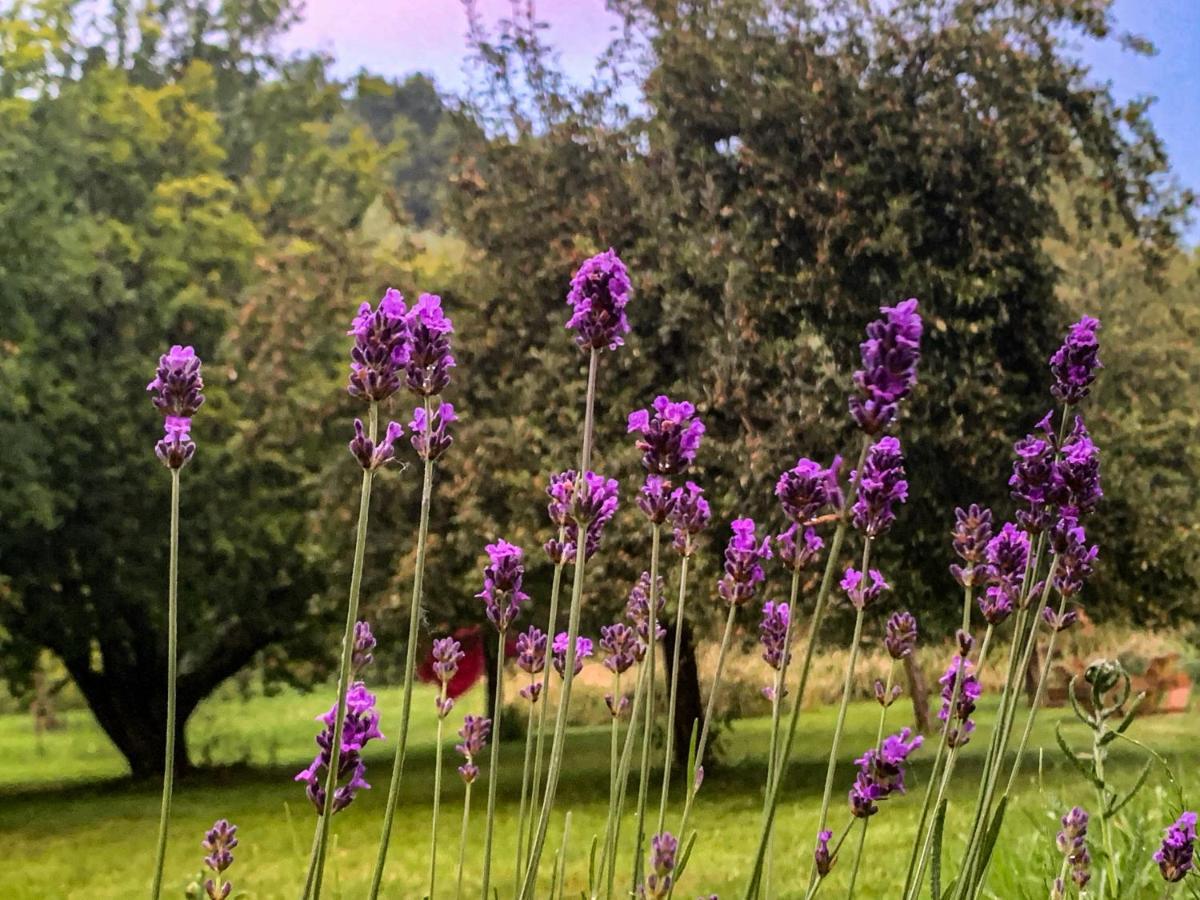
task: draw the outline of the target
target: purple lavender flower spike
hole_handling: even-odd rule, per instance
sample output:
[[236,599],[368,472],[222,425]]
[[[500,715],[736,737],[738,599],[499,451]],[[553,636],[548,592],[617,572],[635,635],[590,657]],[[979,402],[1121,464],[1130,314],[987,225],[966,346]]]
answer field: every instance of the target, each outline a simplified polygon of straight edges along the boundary
[[355,338],[352,349],[348,391],[351,395],[370,402],[380,402],[395,393],[400,387],[400,372],[407,364],[410,356],[409,333],[405,302],[399,291],[389,288],[374,310],[368,302],[361,305],[348,333]]
[[769,537],[764,537],[760,542],[755,534],[756,525],[750,517],[732,521],[731,528],[733,534],[725,550],[724,574],[718,583],[718,593],[728,604],[743,606],[753,598],[759,584],[766,578],[760,561],[772,559]]
[[581,484],[577,479],[577,473],[571,469],[551,476],[547,491],[549,496],[548,513],[552,523],[565,531],[565,539],[560,541],[557,536],[546,542],[544,548],[551,560],[557,565],[574,561],[579,523],[585,524],[585,559],[590,560],[599,549],[604,530],[619,506],[619,484],[615,479],[607,478],[594,472],[587,472]]
[[988,586],[977,602],[986,621],[994,625],[1000,624],[1010,615],[1021,597],[1030,548],[1029,534],[1012,523],[1005,523],[997,534],[988,541],[984,550],[985,565],[979,570],[986,576]]
[[879,705],[885,707],[890,707],[900,695],[902,691],[901,685],[897,684],[893,685],[889,694],[884,683],[880,680],[876,679],[873,686],[873,692],[876,700]]
[[[547,646],[547,635],[535,626],[531,625],[526,631],[518,635],[516,643],[517,667],[531,676],[535,676],[543,672],[545,667]],[[520,690],[520,695],[532,703],[536,703],[540,696],[544,682],[533,678],[530,683]]]
[[703,489],[689,480],[684,487],[675,489],[671,498],[671,513],[670,517],[673,530],[673,546],[683,556],[691,556],[694,550],[694,540],[697,535],[708,527],[711,520],[711,510],[708,502],[703,495]]
[[1169,883],[1177,883],[1183,880],[1187,874],[1195,869],[1194,856],[1197,833],[1197,812],[1185,812],[1167,829],[1161,845],[1152,858],[1158,865],[1163,879]]
[[389,423],[383,440],[377,445],[367,436],[361,419],[356,418],[354,422],[355,436],[348,445],[352,454],[364,470],[373,471],[385,465],[395,458],[395,442],[403,433],[402,427],[396,422]]
[[1064,515],[1051,530],[1050,543],[1053,553],[1057,558],[1058,564],[1053,582],[1055,588],[1065,597],[1072,597],[1080,592],[1087,578],[1091,575],[1098,552],[1098,546],[1087,546],[1085,528],[1074,518]]
[[500,632],[505,632],[519,613],[520,606],[530,598],[522,589],[524,552],[521,548],[503,540],[485,547],[490,563],[484,568],[484,588],[475,597],[484,600],[487,617]]
[[166,416],[164,420],[164,437],[155,444],[155,453],[159,460],[169,469],[181,469],[195,454],[196,446],[190,438],[191,419],[186,417]]
[[836,862],[836,856],[831,855],[829,844],[833,835],[832,830],[821,830],[818,835],[816,847],[814,854],[814,861],[818,877],[824,877],[829,874]]
[[[561,632],[555,636],[552,645],[552,665],[561,677],[565,675],[566,659],[569,643],[567,632]],[[577,676],[582,669],[585,660],[591,657],[594,651],[593,641],[589,638],[580,635],[576,637],[573,673]]]
[[[643,571],[629,593],[626,605],[625,615],[633,624],[640,639],[637,658],[639,662],[643,659],[649,640],[649,633],[651,585],[649,572]],[[660,640],[666,633],[662,621],[662,614],[665,608],[664,579],[659,575],[655,595],[655,641]]]
[[812,527],[805,527],[800,535],[800,525],[792,524],[787,530],[775,537],[775,544],[780,559],[787,568],[794,572],[801,572],[808,568],[817,558],[825,543]]
[[625,310],[631,296],[632,288],[627,269],[614,250],[608,250],[584,261],[573,277],[566,301],[573,311],[566,327],[576,331],[575,341],[582,350],[614,350],[624,344],[623,337],[630,329]]
[[911,655],[915,650],[918,637],[918,626],[915,617],[905,609],[892,614],[888,619],[885,625],[885,645],[891,658],[895,660],[901,660]]
[[1062,444],[1060,458],[1056,464],[1053,498],[1065,514],[1070,514],[1077,518],[1082,518],[1093,511],[1103,495],[1100,482],[1100,453],[1091,439],[1081,417],[1075,416],[1073,429]]
[[670,832],[662,832],[651,837],[650,864],[650,871],[647,875],[644,884],[639,887],[639,897],[643,900],[661,900],[671,894],[673,886],[673,877],[678,849],[678,841]]
[[[331,812],[337,813],[353,801],[358,790],[371,788],[365,780],[366,767],[361,757],[362,750],[371,739],[384,739],[378,728],[379,715],[375,709],[375,696],[368,691],[362,682],[356,682],[350,688],[347,695],[337,782],[341,785],[335,789]],[[317,736],[316,741],[320,750],[309,767],[297,774],[294,781],[307,783],[306,793],[314,805],[318,815],[322,814],[325,800],[324,775],[329,766],[337,707],[336,702],[327,713],[316,718],[326,726]]]
[[422,294],[407,317],[408,339],[407,357],[404,363],[407,387],[418,396],[435,396],[441,393],[449,383],[449,369],[455,367],[456,363],[450,349],[449,335],[453,332],[452,324],[441,308],[441,297],[430,294]]
[[840,508],[843,499],[838,477],[842,462],[841,456],[836,456],[827,469],[807,458],[800,458],[794,467],[780,475],[775,488],[775,493],[785,513],[792,522],[801,525],[808,525],[825,512]]
[[955,564],[949,568],[957,582],[965,588],[979,583],[979,564],[985,557],[986,546],[992,537],[992,511],[977,504],[972,504],[967,510],[956,508],[955,512],[956,524],[952,533],[954,551],[963,562],[962,566]]
[[167,353],[160,356],[154,379],[147,384],[147,391],[152,394],[152,404],[166,417],[190,419],[204,403],[201,361],[191,346],[173,345]]
[[790,648],[787,647],[787,637],[790,615],[788,603],[782,602],[766,601],[763,606],[761,621],[759,627],[759,638],[762,649],[762,658],[772,669],[779,670],[791,657]]
[[909,755],[923,744],[923,737],[919,735],[913,737],[910,729],[904,728],[899,733],[889,736],[878,749],[873,747],[867,750],[856,762],[859,767],[859,772],[849,794],[851,812],[857,818],[868,818],[878,811],[878,802],[886,799],[892,795],[905,793],[905,764]]
[[628,670],[637,660],[637,645],[639,638],[634,628],[620,622],[601,627],[600,647],[605,653],[604,665],[611,671],[617,674],[621,674]]
[[352,677],[358,675],[364,669],[373,662],[373,651],[378,644],[367,621],[361,620],[355,623],[354,640],[352,651]]
[[440,458],[453,442],[453,437],[448,433],[447,425],[457,421],[453,405],[448,403],[441,403],[434,412],[432,418],[433,424],[431,429],[423,406],[415,407],[409,426],[410,432],[410,441],[420,458],[430,461]]
[[904,461],[899,440],[891,436],[885,436],[875,443],[869,451],[861,471],[852,473],[851,477],[858,487],[858,494],[852,509],[852,519],[855,527],[869,537],[874,538],[886,531],[895,520],[895,503],[906,503],[908,484],[905,478]]
[[[968,743],[976,725],[971,718],[983,690],[973,671],[973,664],[963,655],[956,655],[939,681],[941,687],[942,705],[938,713],[939,720],[944,721],[951,720],[951,726],[947,733],[947,743],[949,747],[960,747]],[[950,706],[956,684],[958,684],[958,695],[952,711]]]
[[867,338],[860,346],[863,368],[853,375],[858,393],[849,399],[850,413],[861,429],[868,434],[879,434],[895,417],[899,404],[911,391],[916,381],[923,327],[921,318],[917,310],[918,300],[911,298],[893,307],[881,307],[882,318],[867,325]]
[[662,476],[650,475],[646,477],[637,499],[637,505],[651,523],[658,525],[666,521],[672,514],[674,507],[674,495],[671,482]]
[[1053,412],[1048,412],[1038,423],[1033,431],[1014,445],[1015,458],[1009,483],[1012,498],[1018,502],[1017,520],[1023,529],[1032,533],[1041,531],[1049,524],[1053,511],[1053,501],[1058,488],[1058,468],[1055,461],[1057,439],[1051,428]]
[[[451,637],[445,637],[434,640],[432,648],[433,671],[443,688],[453,679],[465,654],[459,641]],[[440,694],[434,699],[439,718],[445,718],[454,707],[454,698],[444,697]]]
[[1050,369],[1055,381],[1050,390],[1056,398],[1066,404],[1075,405],[1087,397],[1097,372],[1102,366],[1098,356],[1098,341],[1096,333],[1101,323],[1095,318],[1085,316],[1070,327],[1066,340],[1050,358]]
[[204,859],[205,865],[216,874],[217,878],[208,878],[204,885],[206,896],[211,900],[226,900],[232,891],[232,884],[220,877],[224,871],[230,867],[234,861],[232,851],[239,844],[236,837],[237,827],[224,819],[220,819],[209,829],[201,846],[207,853]]
[[653,401],[652,410],[638,410],[628,414],[627,433],[640,432],[641,436],[635,444],[642,453],[642,463],[648,474],[668,477],[680,474],[693,464],[706,427],[695,414],[695,407],[687,401],[673,401],[661,394]]
[[[1090,881],[1090,855],[1086,844],[1086,840],[1089,818],[1087,812],[1077,805],[1061,818],[1062,829],[1056,836],[1056,847],[1066,857],[1071,869],[1072,880],[1081,889]],[[1065,897],[1065,886],[1060,879],[1056,879],[1052,893],[1060,897]]]
[[483,716],[467,715],[458,733],[462,742],[454,747],[465,759],[465,763],[457,768],[466,785],[472,784],[478,776],[479,771],[475,761],[482,753],[489,739],[492,724],[490,719]]
[[874,569],[869,570],[869,584],[863,573],[849,566],[845,572],[839,586],[847,595],[855,609],[862,610],[874,604],[882,593],[891,589],[879,571]]
[[986,622],[994,626],[1001,624],[1010,616],[1013,611],[1017,597],[1012,591],[1002,584],[990,584],[980,596],[977,602],[978,607]]
[[1057,632],[1061,632],[1067,630],[1077,622],[1078,618],[1078,613],[1075,609],[1065,610],[1061,616],[1049,605],[1043,609],[1043,620],[1051,629]]

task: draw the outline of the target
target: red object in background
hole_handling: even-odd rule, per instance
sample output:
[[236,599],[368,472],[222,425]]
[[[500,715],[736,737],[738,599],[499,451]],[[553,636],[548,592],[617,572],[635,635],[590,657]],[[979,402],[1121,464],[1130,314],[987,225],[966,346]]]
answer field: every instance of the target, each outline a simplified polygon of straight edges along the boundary
[[[455,699],[466,693],[484,675],[486,662],[480,626],[466,626],[458,629],[450,635],[459,642],[464,656],[455,675],[447,685],[447,697]],[[432,645],[417,665],[416,674],[419,681],[435,685],[439,683],[433,669]],[[516,655],[515,638],[510,637],[506,641],[505,654],[508,659]]]

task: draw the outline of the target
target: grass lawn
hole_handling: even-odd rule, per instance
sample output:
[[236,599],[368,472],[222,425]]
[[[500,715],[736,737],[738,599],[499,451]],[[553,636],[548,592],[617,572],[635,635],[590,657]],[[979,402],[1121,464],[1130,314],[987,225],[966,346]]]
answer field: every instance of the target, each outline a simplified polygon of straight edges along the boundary
[[[26,716],[0,716],[0,896],[7,900],[140,897],[148,887],[159,801],[159,785],[128,783],[122,761],[86,712],[67,713],[68,727],[34,742]],[[325,695],[286,694],[244,700],[229,694],[207,701],[192,720],[189,737],[195,760],[213,765],[177,785],[164,896],[183,897],[187,881],[200,869],[202,832],[219,816],[238,823],[240,843],[230,875],[243,896],[260,900],[298,897],[315,816],[292,776],[312,756],[314,724]],[[722,735],[723,766],[707,778],[693,819],[701,835],[678,895],[683,900],[716,892],[725,900],[741,896],[758,828],[768,721],[738,721]],[[1057,864],[1052,844],[1059,814],[1071,804],[1094,805],[1094,794],[1053,747],[1052,724],[1065,712],[1051,709],[1042,715],[989,884],[993,898],[1045,898]],[[834,710],[805,713],[775,842],[774,897],[803,896]],[[384,892],[388,898],[421,898],[427,885],[434,737],[431,695],[423,691],[417,699],[414,732]],[[582,727],[571,735],[556,819],[547,846],[547,863],[562,841],[563,813],[572,810],[565,897],[577,897],[585,885],[588,844],[603,825],[607,788],[607,731]],[[390,740],[369,755],[371,790],[333,821],[336,838],[327,880],[330,897],[363,897],[373,864],[392,751]],[[896,879],[903,876],[930,754],[922,751],[910,779],[910,795],[888,801],[871,823],[857,894],[865,898],[894,897]],[[1120,837],[1123,858],[1140,864],[1139,882],[1125,897],[1159,897],[1162,885],[1148,860],[1163,828],[1180,811],[1159,770],[1127,813],[1129,835]],[[1200,715],[1140,719],[1130,732],[1166,755],[1195,808]],[[497,815],[493,883],[508,897],[513,879],[521,745],[509,741]],[[965,838],[981,753],[989,733],[989,714],[984,709],[978,737],[959,764],[946,830],[948,868]],[[452,896],[463,792],[448,751],[439,843],[439,897]],[[851,708],[832,821],[835,830],[847,820],[844,798],[853,758],[873,740],[879,707],[864,703]],[[466,895],[478,894],[487,775],[476,786],[467,859]],[[1109,769],[1126,784],[1135,778],[1143,756],[1137,748],[1117,742]],[[853,838],[820,896],[845,896]],[[381,691],[382,730],[391,739],[400,701],[398,689]],[[479,704],[478,691],[461,703],[452,722]],[[679,795],[667,822],[678,822]],[[891,721],[900,724],[905,710],[897,706]]]

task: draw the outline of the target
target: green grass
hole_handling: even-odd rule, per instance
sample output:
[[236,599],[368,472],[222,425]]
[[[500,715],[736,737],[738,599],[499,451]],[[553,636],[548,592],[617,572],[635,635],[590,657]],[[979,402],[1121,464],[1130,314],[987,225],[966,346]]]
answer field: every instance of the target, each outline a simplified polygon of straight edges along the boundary
[[[0,716],[0,895],[7,900],[140,897],[148,883],[157,818],[158,784],[130,784],[119,756],[85,712],[68,713],[68,727],[35,742],[26,716]],[[168,860],[167,896],[182,897],[187,880],[199,869],[201,833],[219,816],[238,823],[240,844],[231,877],[248,898],[296,898],[315,819],[292,775],[308,760],[323,695],[286,694],[242,700],[227,693],[203,705],[190,726],[189,737],[195,759],[215,766],[185,779],[177,788]],[[758,719],[737,722],[722,735],[723,766],[705,781],[694,821],[701,835],[678,896],[685,900],[715,891],[725,900],[740,897],[757,833],[768,722]],[[1011,810],[990,885],[995,898],[1045,898],[1056,862],[1052,857],[1057,814],[1073,803],[1093,804],[1093,793],[1057,755],[1050,729],[1062,711],[1043,713],[1018,797]],[[830,709],[805,714],[777,834],[773,893],[782,899],[803,896],[833,714]],[[427,872],[434,723],[430,694],[421,691],[384,896],[421,898]],[[563,812],[574,811],[568,857],[568,897],[577,896],[585,881],[588,843],[603,826],[607,785],[607,738],[605,729],[589,728],[573,732],[546,862],[560,844]],[[371,790],[335,819],[329,897],[363,897],[374,857],[391,756],[390,740],[369,755]],[[872,821],[858,897],[891,897],[906,862],[929,754],[922,753],[910,778],[910,796],[889,801]],[[1130,834],[1142,834],[1147,844],[1126,854],[1139,863],[1143,885],[1125,896],[1159,896],[1148,858],[1162,829],[1179,810],[1158,773],[1129,812]],[[1139,720],[1132,732],[1167,756],[1176,773],[1190,778],[1200,757],[1196,714]],[[505,897],[511,892],[520,747],[514,740],[505,746],[493,880]],[[989,731],[987,713],[959,769],[946,830],[948,866],[965,837],[979,759]],[[439,896],[451,896],[463,794],[448,753],[440,838]],[[864,703],[851,708],[833,827],[845,822],[844,790],[850,779],[850,761],[874,736],[878,707]],[[477,896],[486,776],[481,779],[467,852],[467,896]],[[1110,769],[1130,781],[1140,765],[1138,749],[1116,744]],[[851,840],[821,896],[844,896]],[[384,734],[398,713],[399,691],[380,692]],[[478,697],[468,697],[455,714],[474,710]],[[628,880],[627,850],[619,871]],[[678,821],[678,795],[669,822]],[[1038,746],[1046,749],[1040,773]]]

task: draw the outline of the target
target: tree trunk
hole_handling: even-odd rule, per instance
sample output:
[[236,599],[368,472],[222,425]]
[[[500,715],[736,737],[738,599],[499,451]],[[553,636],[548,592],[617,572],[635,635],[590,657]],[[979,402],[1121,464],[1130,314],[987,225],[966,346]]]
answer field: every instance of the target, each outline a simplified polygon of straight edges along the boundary
[[919,734],[926,734],[930,732],[930,718],[928,689],[922,672],[915,662],[912,654],[903,659],[913,709],[915,728]]
[[[703,710],[694,639],[691,626],[685,623],[680,636],[680,669],[678,681],[673,743],[675,762],[681,768],[686,767],[694,722],[698,730],[702,726]],[[676,626],[673,620],[667,624],[663,645],[666,658],[667,682],[669,686],[676,636]]]

